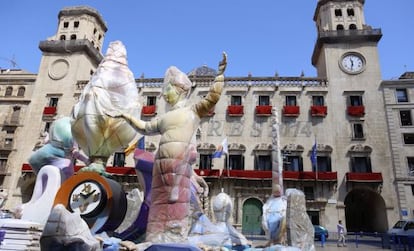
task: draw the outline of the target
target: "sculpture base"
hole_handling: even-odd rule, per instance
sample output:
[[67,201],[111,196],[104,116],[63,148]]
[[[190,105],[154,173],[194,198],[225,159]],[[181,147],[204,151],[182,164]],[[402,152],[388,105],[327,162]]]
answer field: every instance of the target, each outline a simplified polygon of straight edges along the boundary
[[179,244],[173,243],[170,243],[166,244],[154,244],[147,248],[145,251],[200,251],[202,250],[197,247],[192,245],[186,244]]

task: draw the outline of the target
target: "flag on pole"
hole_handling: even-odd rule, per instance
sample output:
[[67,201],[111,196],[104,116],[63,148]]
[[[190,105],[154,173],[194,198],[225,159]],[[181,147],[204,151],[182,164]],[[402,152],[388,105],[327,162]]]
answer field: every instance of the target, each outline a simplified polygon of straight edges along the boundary
[[228,149],[227,138],[224,138],[222,142],[217,148],[217,150],[213,153],[212,158],[221,158],[222,154],[224,153],[228,153]]
[[315,167],[316,169],[317,165],[317,145],[316,138],[314,144],[312,147],[310,159],[311,159],[312,167]]

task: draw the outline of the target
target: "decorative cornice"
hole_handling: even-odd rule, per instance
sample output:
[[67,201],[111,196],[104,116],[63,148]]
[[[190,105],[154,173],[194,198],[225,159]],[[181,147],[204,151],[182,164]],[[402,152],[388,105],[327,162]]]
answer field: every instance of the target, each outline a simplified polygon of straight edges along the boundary
[[39,48],[42,52],[61,53],[65,53],[70,54],[76,52],[86,52],[96,66],[102,61],[103,57],[101,53],[95,48],[89,40],[85,39],[79,39],[75,40],[51,40],[41,41],[39,44]]

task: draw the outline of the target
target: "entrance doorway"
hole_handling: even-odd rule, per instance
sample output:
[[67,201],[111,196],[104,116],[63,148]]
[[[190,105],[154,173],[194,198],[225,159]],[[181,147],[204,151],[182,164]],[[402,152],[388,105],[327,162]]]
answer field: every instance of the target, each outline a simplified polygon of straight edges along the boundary
[[345,206],[346,227],[349,232],[386,232],[388,229],[388,224],[385,203],[382,197],[378,193],[368,189],[362,188],[356,188],[349,192],[346,197],[344,202]]
[[248,235],[261,235],[265,234],[261,226],[262,216],[262,207],[263,205],[261,201],[257,199],[253,198],[250,198],[245,201],[243,205],[242,222],[242,233]]

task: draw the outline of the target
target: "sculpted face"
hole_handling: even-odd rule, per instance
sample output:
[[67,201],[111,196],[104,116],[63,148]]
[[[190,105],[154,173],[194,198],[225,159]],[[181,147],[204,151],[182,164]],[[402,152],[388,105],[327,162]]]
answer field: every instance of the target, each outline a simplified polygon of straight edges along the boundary
[[164,86],[163,91],[163,97],[167,103],[173,106],[180,100],[180,95],[175,87],[170,83],[168,83]]

